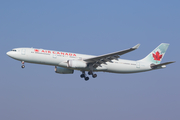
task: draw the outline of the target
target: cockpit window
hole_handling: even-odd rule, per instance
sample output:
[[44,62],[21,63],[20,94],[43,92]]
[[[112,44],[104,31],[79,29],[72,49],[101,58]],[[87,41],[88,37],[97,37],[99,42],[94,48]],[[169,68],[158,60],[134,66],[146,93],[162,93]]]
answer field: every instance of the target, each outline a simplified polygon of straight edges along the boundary
[[14,51],[16,52],[16,50],[11,50]]

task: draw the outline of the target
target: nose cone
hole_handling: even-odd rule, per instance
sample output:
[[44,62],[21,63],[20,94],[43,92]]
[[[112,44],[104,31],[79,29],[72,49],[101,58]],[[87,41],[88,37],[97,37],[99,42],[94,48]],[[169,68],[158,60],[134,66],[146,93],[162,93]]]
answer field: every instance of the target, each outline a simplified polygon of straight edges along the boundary
[[10,55],[10,51],[6,53],[9,57]]
[[18,59],[19,55],[18,57],[18,52],[14,51],[8,51],[6,54],[10,57],[14,59]]
[[13,57],[11,58],[15,57],[15,53],[13,51],[9,51],[6,53],[9,57]]

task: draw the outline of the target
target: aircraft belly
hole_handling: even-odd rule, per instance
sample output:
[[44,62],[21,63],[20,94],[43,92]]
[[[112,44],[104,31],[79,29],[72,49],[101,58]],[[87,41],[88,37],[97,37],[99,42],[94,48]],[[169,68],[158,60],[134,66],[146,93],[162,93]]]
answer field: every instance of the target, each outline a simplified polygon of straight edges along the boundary
[[145,66],[139,67],[136,66],[136,64],[117,64],[111,63],[107,65],[107,72],[118,73],[133,73],[145,71],[151,70],[149,69],[151,68],[146,66],[145,68]]

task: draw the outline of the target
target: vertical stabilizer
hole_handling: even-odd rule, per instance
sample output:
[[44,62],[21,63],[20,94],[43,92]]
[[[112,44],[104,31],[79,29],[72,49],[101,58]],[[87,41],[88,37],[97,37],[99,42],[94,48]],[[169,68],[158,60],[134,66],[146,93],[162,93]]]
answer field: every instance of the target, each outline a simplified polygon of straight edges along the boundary
[[169,45],[170,44],[164,43],[162,43],[156,48],[148,55],[143,59],[139,61],[154,63],[155,64],[160,64],[162,59],[163,59],[164,56],[167,49]]

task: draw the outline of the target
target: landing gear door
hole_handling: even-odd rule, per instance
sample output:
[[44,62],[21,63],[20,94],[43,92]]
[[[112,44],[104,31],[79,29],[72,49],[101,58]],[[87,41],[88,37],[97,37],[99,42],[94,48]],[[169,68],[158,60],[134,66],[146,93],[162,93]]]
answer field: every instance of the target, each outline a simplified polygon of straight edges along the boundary
[[26,51],[26,49],[22,49],[21,52],[22,55],[25,55]]

